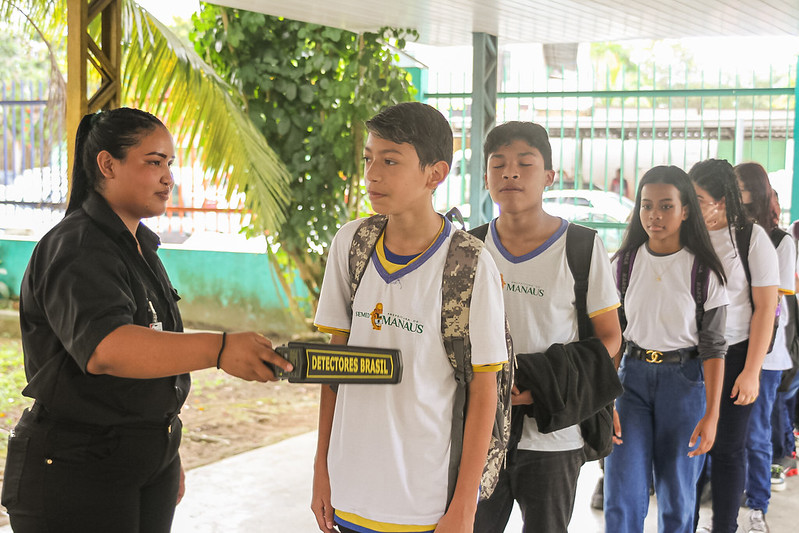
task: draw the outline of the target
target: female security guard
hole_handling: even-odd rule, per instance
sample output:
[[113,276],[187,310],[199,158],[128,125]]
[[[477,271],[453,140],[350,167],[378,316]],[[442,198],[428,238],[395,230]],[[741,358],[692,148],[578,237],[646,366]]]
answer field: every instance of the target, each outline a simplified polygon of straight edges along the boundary
[[189,371],[216,366],[234,376],[263,382],[275,379],[265,360],[290,371],[291,366],[271,349],[271,341],[255,333],[219,334],[205,333],[185,334],[176,302],[178,298],[156,253],[159,238],[139,221],[164,213],[174,183],[169,168],[175,156],[174,142],[164,125],[153,115],[135,109],[123,108],[83,117],[77,132],[72,188],[66,217],[41,239],[32,256],[21,286],[20,316],[27,385],[22,393],[36,400],[32,408],[25,411],[10,437],[2,497],[15,532],[71,531],[168,532],[184,486],[178,450],[182,425],[177,416],[190,388]]

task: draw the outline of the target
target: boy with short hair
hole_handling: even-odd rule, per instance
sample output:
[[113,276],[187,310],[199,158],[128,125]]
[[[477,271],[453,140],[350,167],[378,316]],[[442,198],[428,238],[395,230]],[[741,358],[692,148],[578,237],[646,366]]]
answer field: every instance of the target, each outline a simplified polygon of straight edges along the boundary
[[398,385],[340,385],[337,391],[322,385],[317,452],[315,462],[312,507],[321,531],[383,532],[394,531],[471,531],[497,404],[497,372],[508,357],[505,341],[504,314],[500,277],[489,253],[479,254],[470,309],[470,335],[474,376],[469,386],[460,468],[452,499],[448,504],[448,467],[456,381],[443,345],[441,329],[442,276],[453,226],[433,209],[432,194],[447,175],[452,158],[452,132],[445,118],[435,109],[422,103],[402,103],[384,110],[366,123],[369,134],[364,150],[366,188],[374,210],[389,218],[351,302],[351,283],[348,265],[349,248],[363,219],[344,224],[332,241],[315,321],[320,330],[332,334],[331,343],[401,349],[404,375]]
[[[542,373],[537,365],[543,362],[561,364],[558,358],[567,357],[591,365],[579,377],[586,386],[582,393],[605,395],[596,402],[607,404],[607,391],[621,390],[609,355],[615,355],[621,346],[621,333],[617,311],[619,301],[608,257],[600,238],[594,233],[588,278],[586,309],[596,339],[580,340],[578,333],[578,318],[575,306],[575,280],[567,260],[567,222],[546,212],[543,207],[542,192],[554,182],[550,142],[544,128],[531,122],[509,122],[493,129],[486,138],[484,152],[486,159],[485,185],[501,212],[488,226],[485,242],[502,276],[505,308],[518,364],[514,394],[514,429],[523,424],[517,448],[509,450],[507,462],[493,495],[479,504],[475,524],[475,532],[503,532],[515,499],[523,514],[525,531],[566,532],[572,513],[578,474],[585,460],[584,437],[577,418],[563,429],[545,433],[540,430],[533,411],[540,413],[555,389],[567,389],[569,384],[553,382],[550,390],[541,391]],[[566,410],[575,408],[567,403]]]

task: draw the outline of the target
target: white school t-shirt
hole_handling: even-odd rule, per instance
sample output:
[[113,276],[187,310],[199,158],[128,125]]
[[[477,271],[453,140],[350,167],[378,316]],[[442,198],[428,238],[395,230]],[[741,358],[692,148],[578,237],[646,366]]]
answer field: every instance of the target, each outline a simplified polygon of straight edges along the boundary
[[[735,243],[736,229],[725,227],[709,232],[714,249],[722,263],[727,279],[726,287],[729,301],[727,314],[725,338],[730,346],[749,339],[752,310],[749,288],[742,262]],[[770,238],[762,227],[756,224],[753,227],[749,246],[748,261],[751,277],[751,287],[775,286],[779,284],[779,275],[776,252]]]
[[[444,349],[441,332],[442,274],[453,228],[447,220],[438,239],[426,252],[394,274],[387,274],[375,253],[369,262],[355,297],[350,321],[350,283],[348,269],[348,254],[354,233],[362,219],[344,225],[332,241],[315,321],[319,329],[349,331],[348,344],[401,349],[403,370],[401,383],[394,385],[340,385],[338,392],[328,455],[332,505],[336,510],[381,523],[394,524],[435,525],[446,511],[452,411],[456,386],[453,370]],[[473,366],[497,364],[507,361],[504,324],[504,312],[499,274],[490,254],[481,252],[475,276],[469,322]]]
[[[697,346],[699,341],[695,314],[696,306],[690,287],[694,255],[684,247],[680,251],[663,256],[652,254],[644,243],[637,251],[629,281],[624,303],[627,325],[623,333],[624,338],[645,349],[668,351]],[[707,311],[728,304],[727,292],[712,270],[709,274],[708,292],[704,307]],[[613,263],[614,275],[616,272],[617,258]]]
[[[776,334],[773,350],[767,354],[762,367],[765,370],[781,371],[792,368],[792,361],[786,343],[785,330],[789,317],[785,298],[780,298],[780,305],[779,326]],[[776,250],[779,268],[779,292],[783,295],[795,293],[796,259],[796,247],[792,235],[783,236]]]
[[[554,343],[567,343],[579,340],[573,277],[566,258],[566,231],[568,224],[564,219],[558,231],[537,249],[517,258],[502,247],[493,220],[486,238],[486,247],[491,253],[501,274],[505,306],[515,353],[545,352]],[[595,236],[588,280],[587,309],[590,318],[605,312],[616,312],[619,302],[607,253],[600,238]],[[525,416],[522,436],[518,446],[522,450],[559,451],[583,448],[583,440],[578,425],[545,434],[540,433],[534,418]]]

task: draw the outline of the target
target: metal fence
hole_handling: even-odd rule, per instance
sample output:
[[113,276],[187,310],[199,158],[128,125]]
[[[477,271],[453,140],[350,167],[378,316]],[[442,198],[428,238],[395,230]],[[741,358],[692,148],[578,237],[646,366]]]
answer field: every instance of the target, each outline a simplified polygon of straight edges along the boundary
[[[603,67],[589,69],[511,68],[500,57],[497,124],[512,120],[534,121],[549,131],[556,179],[553,189],[544,194],[545,209],[559,216],[599,228],[610,251],[617,247],[640,178],[647,169],[660,164],[676,165],[687,170],[695,163],[706,158],[724,158],[735,164],[745,161],[757,161],[767,169],[786,215],[790,206],[793,173],[796,78],[796,65],[773,66],[765,73],[691,72],[652,64],[632,70]],[[449,118],[456,136],[456,152],[451,175],[436,194],[436,207],[443,210],[455,204],[468,213],[469,185],[471,80],[460,73],[431,76],[425,99]]]
[[[44,83],[14,82],[0,85],[0,232],[6,235],[41,235],[64,216],[68,194],[67,148],[63,122],[57,117],[47,117],[47,87]],[[212,186],[208,178],[197,165],[186,162],[180,153],[172,169],[175,184],[171,203],[165,215],[144,221],[167,242],[181,242],[206,232],[238,233],[249,221],[249,215],[244,209],[243,195],[237,194],[227,200],[224,186]]]
[[[538,64],[525,68],[501,56],[497,122],[522,119],[539,123],[549,131],[557,183],[545,195],[545,208],[560,216],[600,228],[609,250],[618,243],[639,177],[651,166],[672,163],[688,170],[695,162],[710,157],[728,158],[733,164],[747,160],[759,161],[769,172],[785,211],[789,207],[793,174],[796,78],[796,65],[772,66],[767,73],[694,72],[656,65],[642,65],[634,70],[603,67],[554,69]],[[11,83],[0,86],[0,188],[0,229],[37,232],[48,228],[63,216],[68,187],[64,129],[55,121],[45,121],[46,89],[42,84]],[[213,187],[196,165],[179,159],[174,166],[175,191],[166,215],[146,221],[168,241],[180,242],[191,235],[206,232],[238,233],[249,220],[240,194],[227,201],[223,188]],[[456,152],[451,175],[435,195],[438,210],[459,205],[468,217],[469,191],[471,74],[462,70],[456,73],[429,72],[423,99],[443,112],[455,130]]]
[[47,87],[44,83],[21,82],[0,84],[0,226],[5,233],[29,233],[29,228],[52,226],[62,216],[68,188],[66,177],[66,150],[63,129],[57,120],[47,120]]

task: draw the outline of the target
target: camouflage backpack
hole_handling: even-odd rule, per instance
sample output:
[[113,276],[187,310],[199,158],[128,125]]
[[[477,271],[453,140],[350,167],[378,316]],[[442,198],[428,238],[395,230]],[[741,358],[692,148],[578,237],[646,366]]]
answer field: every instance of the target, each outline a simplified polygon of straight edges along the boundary
[[[443,271],[442,288],[441,328],[444,346],[453,369],[457,387],[453,408],[448,488],[448,505],[453,495],[462,453],[467,401],[467,386],[473,377],[471,361],[471,345],[469,337],[469,309],[479,254],[483,247],[483,242],[463,231],[454,228]],[[508,361],[497,374],[497,388],[498,402],[488,455],[481,482],[480,499],[488,499],[496,486],[500,471],[503,466],[510,438],[511,391],[515,366],[508,326],[506,318],[505,329],[508,357]],[[349,253],[349,269],[351,285],[351,304],[377,242],[385,227],[388,218],[383,215],[375,215],[363,221],[354,236]]]

